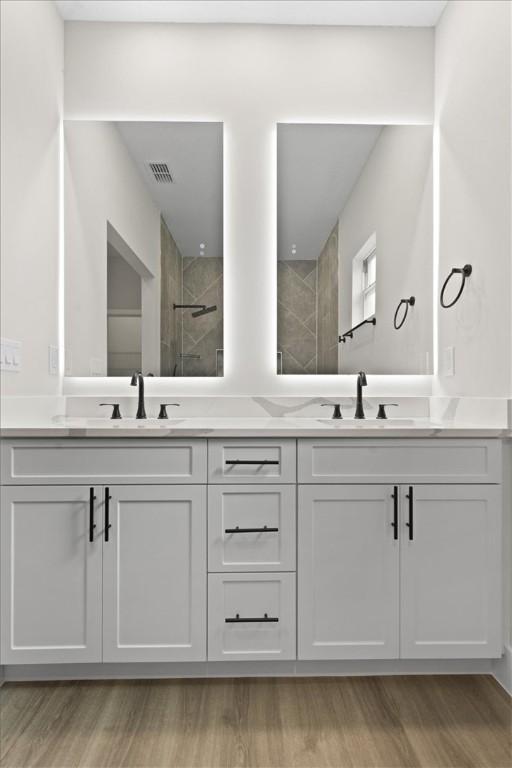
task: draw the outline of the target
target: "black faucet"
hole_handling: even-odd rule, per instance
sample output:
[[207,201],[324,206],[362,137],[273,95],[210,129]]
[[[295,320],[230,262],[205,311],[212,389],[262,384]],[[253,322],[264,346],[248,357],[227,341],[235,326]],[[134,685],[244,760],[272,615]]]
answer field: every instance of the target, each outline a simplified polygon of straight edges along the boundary
[[367,385],[366,374],[362,371],[358,373],[357,382],[357,400],[356,411],[354,417],[356,419],[365,419],[364,408],[363,410],[362,388]]
[[[132,375],[131,382],[131,386],[138,386],[138,407],[136,415],[136,419],[147,419],[145,408],[144,395],[144,378],[141,372],[136,372]],[[152,373],[147,375],[152,376]]]

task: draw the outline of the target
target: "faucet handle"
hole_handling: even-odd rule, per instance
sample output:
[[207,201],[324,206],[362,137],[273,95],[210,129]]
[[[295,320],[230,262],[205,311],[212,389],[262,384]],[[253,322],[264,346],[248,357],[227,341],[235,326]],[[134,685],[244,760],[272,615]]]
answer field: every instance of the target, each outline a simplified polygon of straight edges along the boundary
[[167,406],[173,406],[178,407],[181,405],[178,403],[161,403],[160,406],[160,411],[158,417],[158,419],[166,419],[168,418],[167,409],[166,411]]
[[342,419],[343,417],[341,411],[342,406],[338,403],[322,403],[321,405],[322,407],[329,406],[334,408],[332,419]]
[[385,410],[386,407],[398,407],[399,404],[395,403],[381,403],[378,407],[378,413],[376,418],[379,419],[386,419],[388,418]]
[[121,419],[122,417],[120,410],[120,404],[116,403],[101,403],[98,405],[103,406],[109,406],[113,408],[112,414],[110,418],[113,419]]

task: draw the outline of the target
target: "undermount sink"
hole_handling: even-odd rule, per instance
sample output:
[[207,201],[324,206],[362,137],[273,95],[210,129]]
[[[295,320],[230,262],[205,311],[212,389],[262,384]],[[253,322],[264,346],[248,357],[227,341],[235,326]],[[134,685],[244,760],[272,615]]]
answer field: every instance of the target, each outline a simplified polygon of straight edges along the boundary
[[184,419],[175,419],[169,418],[165,420],[160,420],[156,418],[138,419],[131,417],[124,417],[120,419],[112,419],[104,417],[74,417],[65,417],[65,421],[68,425],[87,428],[95,428],[108,426],[112,428],[153,428],[164,428],[171,423],[176,423]]
[[358,419],[350,418],[336,419],[321,417],[316,420],[322,423],[330,423],[334,426],[339,427],[347,426],[346,427],[355,428],[359,427],[362,428],[366,426],[376,427],[397,426],[395,427],[412,426],[416,424],[417,420],[406,418],[392,418],[382,419],[372,418]]

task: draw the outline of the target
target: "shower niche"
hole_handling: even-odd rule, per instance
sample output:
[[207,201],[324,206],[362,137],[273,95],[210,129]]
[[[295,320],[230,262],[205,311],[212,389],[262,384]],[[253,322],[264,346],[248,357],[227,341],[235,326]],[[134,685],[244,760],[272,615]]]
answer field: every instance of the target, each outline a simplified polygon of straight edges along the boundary
[[69,376],[130,376],[134,371],[166,377],[207,377],[223,375],[223,124],[214,122],[117,122],[74,120],[64,122],[65,338],[65,373]]

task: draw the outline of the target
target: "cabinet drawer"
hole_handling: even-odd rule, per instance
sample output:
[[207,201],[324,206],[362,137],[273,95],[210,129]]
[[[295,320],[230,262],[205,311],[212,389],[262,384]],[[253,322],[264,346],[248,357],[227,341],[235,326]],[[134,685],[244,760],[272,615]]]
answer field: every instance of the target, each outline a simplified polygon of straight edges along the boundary
[[260,482],[269,483],[296,483],[296,441],[291,439],[249,440],[218,440],[214,439],[209,441],[208,451],[209,483],[256,483]]
[[249,485],[229,486],[209,486],[208,505],[208,536],[209,546],[208,563],[209,571],[288,571],[295,570],[296,491],[294,485],[270,486]]
[[113,484],[143,484],[206,483],[207,452],[205,440],[178,440],[152,439],[114,440],[65,439],[61,440],[19,440],[5,441],[2,445],[2,479],[5,484],[97,484],[104,481]]
[[215,661],[228,660],[295,659],[295,574],[242,574],[210,574],[208,578],[208,659]]
[[300,483],[357,483],[361,482],[390,483],[501,483],[501,445],[499,440],[455,439],[388,439],[374,440],[362,439],[300,439],[298,446],[298,474]]

